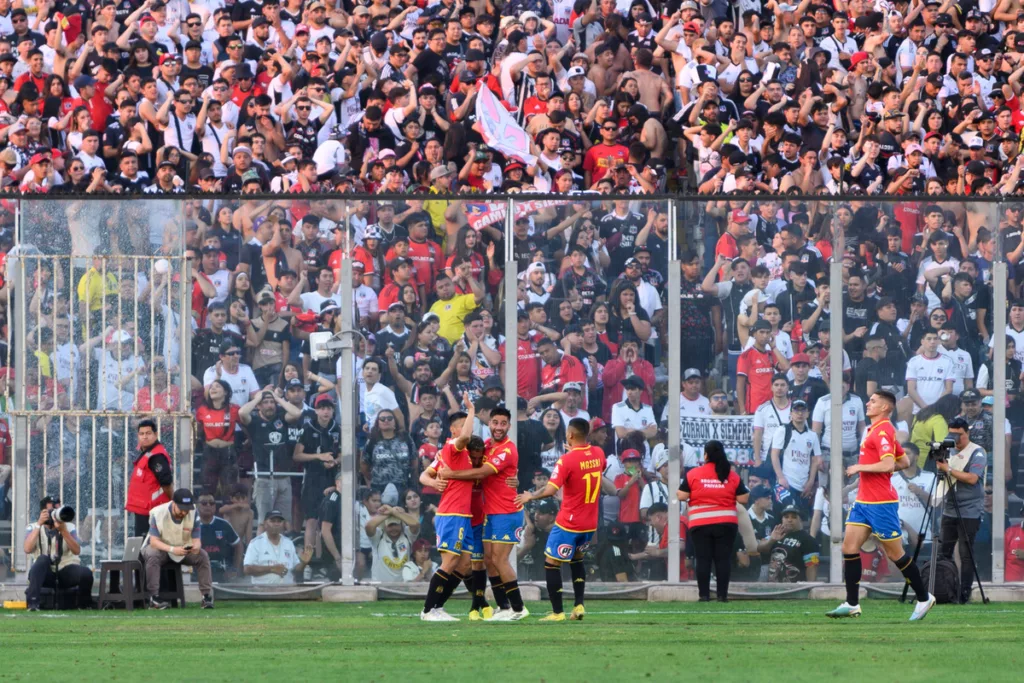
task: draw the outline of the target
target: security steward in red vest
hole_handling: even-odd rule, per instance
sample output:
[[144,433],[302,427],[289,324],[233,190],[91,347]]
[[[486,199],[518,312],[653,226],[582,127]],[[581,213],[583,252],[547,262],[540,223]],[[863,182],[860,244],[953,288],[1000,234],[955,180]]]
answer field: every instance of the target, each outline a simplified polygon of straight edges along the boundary
[[135,536],[146,536],[150,529],[149,518],[152,509],[171,500],[173,493],[173,474],[170,457],[162,444],[158,441],[156,424],[153,420],[145,419],[140,422],[137,429],[137,436],[140,454],[133,466],[127,492],[126,510],[134,514],[134,522]]
[[700,602],[710,602],[710,577],[713,564],[717,581],[716,591],[718,602],[727,602],[732,557],[738,525],[737,503],[746,504],[750,493],[738,475],[732,469],[721,442],[713,440],[705,444],[705,464],[690,470],[680,485],[676,495],[680,501],[689,501],[688,525],[696,562],[696,572]]

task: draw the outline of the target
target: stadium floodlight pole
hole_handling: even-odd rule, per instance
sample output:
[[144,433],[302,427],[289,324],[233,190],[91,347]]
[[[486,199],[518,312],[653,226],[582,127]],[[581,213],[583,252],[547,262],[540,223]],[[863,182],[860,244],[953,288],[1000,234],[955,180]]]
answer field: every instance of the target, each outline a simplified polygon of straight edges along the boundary
[[506,344],[504,379],[506,407],[512,414],[507,437],[513,442],[517,442],[518,402],[511,397],[518,397],[518,331],[518,271],[517,262],[514,256],[513,234],[515,218],[514,213],[515,206],[513,198],[509,197],[507,201],[504,228],[504,265],[505,269],[503,286],[504,290],[504,321]]
[[346,586],[355,586],[354,570],[355,566],[356,519],[354,501],[356,500],[355,449],[357,402],[359,391],[355,370],[353,347],[355,336],[353,332],[353,317],[358,312],[354,310],[352,277],[352,258],[346,258],[341,261],[341,287],[340,294],[343,307],[341,318],[341,338],[343,342],[341,353],[341,374],[339,372],[340,424],[341,474],[342,488],[339,498],[341,526],[342,584]]
[[844,519],[842,510],[844,474],[842,443],[843,367],[844,352],[843,345],[843,271],[842,256],[844,252],[844,236],[841,230],[837,230],[834,239],[833,255],[829,268],[829,279],[832,307],[839,314],[830,316],[829,383],[831,408],[830,413],[830,453],[829,492],[830,520],[836,520],[830,526],[830,559],[829,582],[833,584],[842,584],[842,546],[843,525],[839,522]]
[[[1005,390],[996,392],[993,408],[993,453],[992,564],[992,575],[993,583],[1003,583],[1005,579],[1004,540],[1004,531],[1001,527],[1005,518],[1007,485],[1006,480],[1006,440],[1003,436],[1006,412]],[[1006,306],[995,304],[993,326],[993,387],[1006,387]],[[992,265],[993,302],[1005,302],[1007,294],[1007,263],[1003,260],[998,260]],[[1003,253],[1000,246],[996,251],[997,257],[1001,259]],[[997,522],[1001,528],[996,528]]]
[[679,486],[681,471],[681,426],[679,418],[680,411],[681,365],[681,270],[677,248],[677,207],[675,201],[669,201],[667,206],[669,223],[668,240],[668,252],[670,259],[668,266],[668,324],[667,330],[668,376],[668,442],[669,490],[668,503],[669,507],[668,526],[668,582],[673,583],[678,582],[680,574],[679,531],[680,524],[679,501],[672,491]]

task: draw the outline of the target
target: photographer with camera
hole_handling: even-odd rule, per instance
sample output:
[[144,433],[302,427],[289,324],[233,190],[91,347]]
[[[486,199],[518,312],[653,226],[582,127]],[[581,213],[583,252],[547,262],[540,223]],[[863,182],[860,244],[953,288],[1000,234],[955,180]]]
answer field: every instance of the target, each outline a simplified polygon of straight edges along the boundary
[[[973,545],[984,511],[984,477],[986,465],[986,451],[969,439],[969,423],[963,417],[956,417],[948,424],[949,434],[943,448],[933,448],[929,454],[935,461],[940,477],[948,476],[951,490],[945,497],[941,524],[940,557],[952,560],[954,548],[958,541],[961,564],[960,603],[965,604],[969,601],[974,578]],[[957,518],[958,511],[962,522],[962,527]],[[955,446],[948,441],[955,440]]]
[[78,608],[88,609],[92,604],[91,594],[93,575],[89,569],[80,565],[80,543],[73,520],[75,511],[69,507],[61,507],[60,501],[48,496],[40,500],[40,514],[37,522],[29,525],[24,543],[24,551],[31,558],[36,556],[29,569],[29,583],[26,593],[28,611],[38,611],[40,607],[40,593],[43,588],[54,588],[59,591],[78,586]]

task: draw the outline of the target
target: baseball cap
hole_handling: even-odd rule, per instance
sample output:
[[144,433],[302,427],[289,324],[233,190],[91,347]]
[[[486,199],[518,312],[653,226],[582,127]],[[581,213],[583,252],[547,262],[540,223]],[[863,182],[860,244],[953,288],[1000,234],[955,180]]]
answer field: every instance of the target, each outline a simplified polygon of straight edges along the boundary
[[791,409],[800,409],[807,410],[808,408],[807,402],[801,399],[798,399],[792,402]]
[[862,51],[858,51],[852,55],[850,60],[851,68],[855,66],[861,62],[866,60],[869,56],[867,52]]
[[877,311],[887,306],[891,305],[895,305],[895,301],[892,297],[884,296],[879,298],[875,307]]
[[653,449],[652,456],[652,462],[654,470],[657,470],[666,465],[669,459],[667,449],[664,444],[659,444]]
[[767,486],[759,485],[750,490],[750,501],[771,497],[771,490]]
[[781,516],[785,516],[787,514],[795,514],[803,518],[803,514],[800,508],[796,504],[792,504],[786,506],[781,512]]
[[281,511],[276,509],[268,511],[268,512],[264,518],[266,520],[273,518],[279,518],[283,520],[286,518]]
[[539,504],[537,508],[537,513],[550,514],[557,514],[558,510],[558,504],[551,500],[542,500]]
[[684,371],[682,380],[685,381],[693,378],[702,379],[702,374],[700,370],[695,368],[689,368]]
[[287,382],[284,389],[288,390],[296,388],[305,389],[302,381],[297,378],[293,378]]
[[578,382],[567,382],[563,387],[563,391],[576,391],[582,393],[582,385]]
[[567,78],[572,79],[570,78],[581,76],[585,76],[586,74],[585,70],[579,66],[572,66],[567,72]]
[[790,360],[790,365],[801,364],[810,364],[810,360],[809,356],[805,353],[795,353]]
[[731,212],[730,220],[735,223],[745,223],[750,221],[748,214],[744,211],[740,209],[736,209]]
[[645,385],[643,381],[638,377],[634,375],[627,378],[622,381],[623,388],[629,388],[644,389]]
[[981,395],[977,390],[973,389],[967,389],[960,393],[960,401],[964,403],[977,402],[981,400]]
[[95,84],[96,80],[92,76],[86,75],[81,75],[75,79],[73,83],[75,88],[78,90]]
[[771,330],[772,326],[768,321],[764,320],[757,320],[751,330],[755,332],[761,330]]
[[429,179],[432,181],[440,178],[445,177],[453,173],[453,171],[445,164],[440,164],[432,169],[430,173]]
[[641,458],[639,451],[635,449],[626,449],[621,456],[622,461],[637,459],[636,460],[642,459]]
[[192,492],[186,488],[179,488],[173,494],[173,502],[180,508],[187,511],[194,509],[194,500]]
[[30,160],[30,165],[34,165],[46,161],[50,161],[51,159],[50,155],[44,152],[40,152],[33,155]]
[[333,408],[334,406],[334,402],[332,398],[327,394],[321,394],[314,400],[314,407],[318,408],[325,405],[329,406]]
[[919,144],[913,143],[906,148],[905,153],[908,156],[914,153],[923,153],[924,151],[922,147]]
[[607,423],[603,419],[599,417],[595,417],[591,419],[591,432],[604,428],[608,427]]

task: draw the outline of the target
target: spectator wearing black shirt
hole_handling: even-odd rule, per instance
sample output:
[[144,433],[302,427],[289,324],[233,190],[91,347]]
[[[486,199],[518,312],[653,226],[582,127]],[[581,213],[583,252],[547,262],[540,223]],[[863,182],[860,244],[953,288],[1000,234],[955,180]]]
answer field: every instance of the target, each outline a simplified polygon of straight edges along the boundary
[[193,334],[192,345],[192,372],[195,377],[202,378],[207,369],[216,365],[220,357],[221,349],[225,343],[244,348],[244,338],[240,335],[224,328],[228,320],[228,310],[226,304],[222,302],[216,302],[209,305],[207,312],[207,321],[210,327],[199,329]]
[[220,582],[233,580],[241,574],[243,555],[243,543],[228,521],[214,514],[217,510],[216,501],[212,492],[204,492],[198,496],[197,506],[200,530],[200,540],[202,548],[209,556],[214,581]]
[[312,547],[316,541],[316,527],[317,517],[324,495],[324,490],[331,486],[336,476],[340,462],[340,427],[335,419],[335,407],[333,398],[327,394],[320,394],[313,403],[315,416],[306,416],[302,424],[302,431],[294,452],[295,463],[301,463],[304,470],[301,493],[301,507],[305,520],[305,547]]
[[867,338],[865,342],[862,359],[857,363],[854,374],[854,391],[864,402],[875,392],[889,385],[892,382],[888,372],[884,367],[887,348],[885,339],[874,335]]
[[292,488],[290,477],[281,475],[292,470],[292,454],[289,442],[289,425],[298,425],[302,417],[302,410],[284,400],[280,388],[273,391],[268,389],[258,393],[239,410],[239,418],[251,440],[254,464],[258,474],[254,488],[254,496],[259,518],[264,519],[271,510],[281,510],[287,521],[291,515]]

